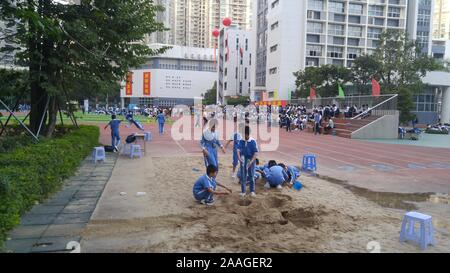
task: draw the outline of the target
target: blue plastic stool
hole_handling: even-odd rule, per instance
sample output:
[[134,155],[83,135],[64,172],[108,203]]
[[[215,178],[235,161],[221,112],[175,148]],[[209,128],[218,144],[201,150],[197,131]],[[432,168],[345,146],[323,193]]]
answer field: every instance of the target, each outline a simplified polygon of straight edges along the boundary
[[[411,241],[415,242],[420,245],[421,250],[425,250],[429,244],[435,245],[434,234],[434,230],[431,216],[416,212],[409,212],[404,215],[400,235],[400,242]],[[420,227],[416,233],[415,227],[415,223],[419,223]]]
[[131,145],[130,159],[131,157],[132,159],[136,157],[141,158],[142,156],[142,150],[140,145]]
[[106,158],[105,151],[104,147],[94,147],[93,154],[93,159],[94,163],[97,163],[97,161],[102,161],[104,162]]
[[307,154],[303,156],[302,167],[303,170],[310,171],[317,171],[317,167],[316,156],[312,154]]
[[152,140],[152,136],[151,132],[144,132],[144,141],[149,142]]

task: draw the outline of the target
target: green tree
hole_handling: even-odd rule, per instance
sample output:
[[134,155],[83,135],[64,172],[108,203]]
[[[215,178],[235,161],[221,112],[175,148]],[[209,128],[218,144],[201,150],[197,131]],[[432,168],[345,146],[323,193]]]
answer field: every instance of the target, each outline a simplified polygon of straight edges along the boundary
[[[23,50],[17,55],[19,64],[28,67],[30,96],[31,102],[30,127],[32,131],[37,132],[41,118],[46,119],[44,131],[46,136],[52,136],[56,122],[57,106],[75,97],[81,86],[94,87],[84,91],[94,94],[108,90],[112,85],[122,81],[129,70],[142,64],[150,56],[164,52],[167,48],[152,49],[140,42],[145,36],[154,32],[167,30],[162,23],[156,22],[156,12],[162,8],[154,5],[152,0],[81,0],[81,5],[62,5],[50,0],[28,0],[12,5],[10,1],[2,1],[0,15],[4,20],[15,23],[17,30],[14,40]],[[49,102],[48,112],[46,109],[47,101]]]
[[370,55],[363,55],[354,60],[351,70],[352,76],[352,82],[356,87],[359,95],[371,95],[371,84],[372,78],[380,73],[381,67],[382,64],[374,56]]
[[213,87],[206,92],[203,97],[203,105],[213,105],[217,103],[217,82],[214,82],[214,83]]
[[314,87],[318,96],[323,97],[332,97],[338,95],[338,85],[343,85],[351,80],[351,72],[348,68],[332,65],[325,65],[318,67],[307,67],[306,69],[293,73],[296,78],[297,93],[296,95],[300,97],[305,97],[309,96],[310,87]]
[[[381,34],[379,47],[375,51],[373,55],[357,61],[363,63],[358,67],[360,68],[359,75],[370,76],[380,80],[382,94],[399,94],[398,105],[400,112],[400,123],[409,122],[412,118],[411,110],[413,105],[412,102],[412,96],[423,90],[424,86],[422,79],[428,71],[440,70],[444,67],[434,59],[421,52],[421,48],[417,42],[410,40],[408,35],[405,31],[397,30],[387,30]],[[369,79],[362,77],[363,81]]]

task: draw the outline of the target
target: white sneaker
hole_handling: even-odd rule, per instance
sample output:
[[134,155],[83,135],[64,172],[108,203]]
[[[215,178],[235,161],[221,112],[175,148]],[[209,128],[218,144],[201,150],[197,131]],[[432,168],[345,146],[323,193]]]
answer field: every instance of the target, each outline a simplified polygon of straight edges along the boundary
[[252,197],[256,197],[256,193],[255,192],[251,192],[250,195]]
[[245,197],[246,195],[246,193],[240,193],[241,198],[242,197]]
[[267,181],[264,186],[265,189],[270,189],[270,185]]
[[277,188],[278,190],[282,190],[282,186],[280,185],[278,185]]

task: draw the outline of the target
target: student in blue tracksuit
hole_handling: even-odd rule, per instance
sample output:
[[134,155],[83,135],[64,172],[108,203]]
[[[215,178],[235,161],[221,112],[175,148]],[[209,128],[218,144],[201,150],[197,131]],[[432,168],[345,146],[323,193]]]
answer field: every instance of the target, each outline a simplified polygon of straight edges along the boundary
[[217,120],[213,119],[209,121],[209,129],[205,130],[202,136],[200,143],[203,154],[204,155],[205,167],[212,165],[216,166],[218,168],[219,166],[217,148],[221,148],[224,154],[226,152],[224,147],[219,141],[217,133],[215,132],[216,128]]
[[241,123],[238,127],[238,131],[234,132],[231,136],[229,140],[225,146],[225,150],[232,141],[233,143],[233,148],[232,171],[232,175],[231,173],[232,178],[235,178],[236,177],[235,172],[236,174],[236,169],[239,163],[238,155],[237,153],[240,140],[242,140],[242,137],[240,133],[242,131],[241,127],[242,129]]
[[266,168],[264,171],[266,181],[267,181],[264,187],[266,188],[275,187],[281,190],[282,188],[282,184],[288,181],[289,181],[289,177],[284,168],[278,165],[276,165],[269,168]]
[[[227,195],[233,192],[232,190],[216,181],[216,178],[218,171],[215,165],[209,165],[207,168],[207,173],[199,178],[195,183],[193,187],[193,194],[195,199],[201,203],[207,205],[214,205],[214,195]],[[216,191],[217,186],[221,187],[227,190],[227,192],[222,192]]]
[[159,128],[159,134],[164,134],[165,115],[164,114],[162,111],[160,111],[156,118],[158,122]]
[[[263,167],[259,166],[259,161],[257,158],[255,162],[255,166],[254,177],[255,181],[261,179],[262,175],[261,174],[262,169],[263,171]],[[242,177],[242,170],[241,167],[237,173],[237,176],[239,180],[239,183],[241,183]],[[247,184],[251,182],[251,180],[249,172],[248,171],[247,180]]]
[[111,127],[112,148],[113,147],[115,152],[119,151],[118,146],[120,143],[120,133],[119,131],[121,120],[116,119],[116,115],[112,115],[111,118],[112,118],[111,121],[104,127],[105,131],[109,125],[110,129]]
[[292,185],[296,182],[296,180],[300,175],[300,171],[297,167],[293,166],[287,166],[282,163],[278,164],[278,165],[282,167],[288,175],[289,179],[289,184]]
[[258,150],[256,139],[250,138],[250,127],[246,125],[245,129],[244,138],[239,142],[238,155],[238,159],[240,163],[240,167],[242,171],[241,182],[241,195],[243,198],[246,194],[246,178],[248,177],[250,180],[250,192],[251,196],[256,196],[255,189],[255,169]]

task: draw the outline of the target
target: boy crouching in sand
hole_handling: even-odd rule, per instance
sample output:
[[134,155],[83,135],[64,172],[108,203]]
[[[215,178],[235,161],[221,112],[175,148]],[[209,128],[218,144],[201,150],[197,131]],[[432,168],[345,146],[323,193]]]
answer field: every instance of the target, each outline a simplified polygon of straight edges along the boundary
[[[218,171],[217,167],[213,165],[208,165],[207,169],[207,173],[199,178],[195,183],[193,187],[193,192],[194,198],[202,204],[209,205],[214,205],[214,195],[227,195],[233,192],[232,190],[221,184],[216,182],[216,178]],[[227,192],[222,192],[216,191],[217,186],[221,187],[227,190]]]

